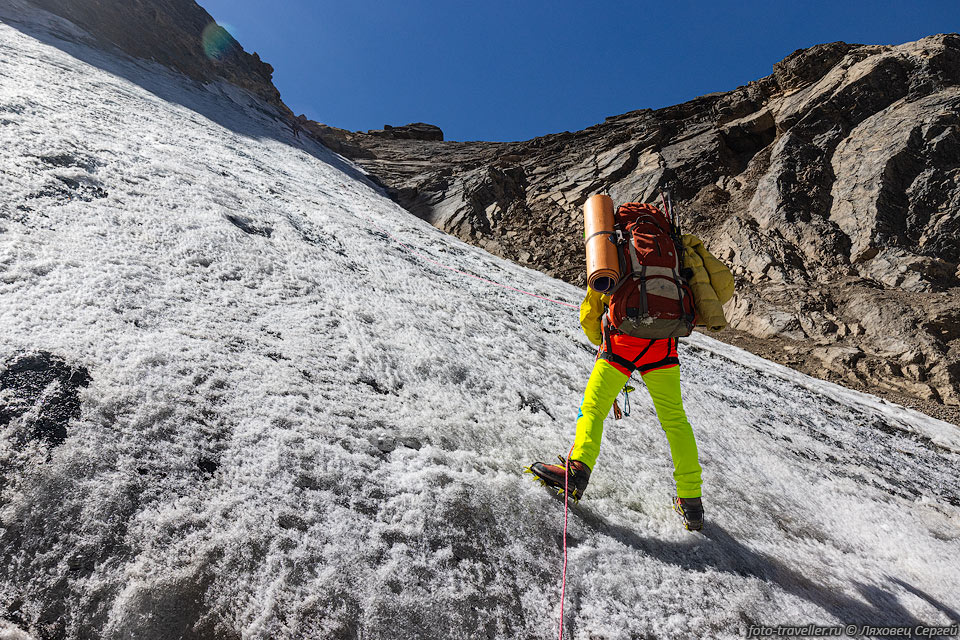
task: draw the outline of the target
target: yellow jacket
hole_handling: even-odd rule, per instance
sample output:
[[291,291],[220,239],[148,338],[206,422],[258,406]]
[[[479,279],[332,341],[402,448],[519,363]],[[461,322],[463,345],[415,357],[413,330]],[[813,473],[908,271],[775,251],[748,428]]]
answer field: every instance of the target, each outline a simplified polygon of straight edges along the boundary
[[588,285],[586,296],[580,306],[580,322],[584,332],[588,339],[595,345],[600,345],[602,341],[602,317],[609,303],[610,297],[602,294],[592,289]]
[[684,266],[692,270],[693,274],[689,281],[694,297],[697,313],[697,326],[703,326],[712,331],[718,331],[728,326],[722,307],[734,294],[734,279],[730,270],[707,250],[700,239],[693,235],[683,234],[682,239],[684,250]]
[[[698,319],[697,326],[704,326],[713,331],[718,331],[726,327],[727,323],[721,306],[732,297],[734,290],[734,277],[727,267],[707,251],[700,239],[692,235],[686,234],[681,237],[684,248],[684,266],[692,270],[693,276],[689,281],[694,296]],[[593,290],[588,286],[586,296],[580,306],[580,323],[587,338],[595,345],[600,345],[602,341],[602,317],[609,305],[610,297]]]

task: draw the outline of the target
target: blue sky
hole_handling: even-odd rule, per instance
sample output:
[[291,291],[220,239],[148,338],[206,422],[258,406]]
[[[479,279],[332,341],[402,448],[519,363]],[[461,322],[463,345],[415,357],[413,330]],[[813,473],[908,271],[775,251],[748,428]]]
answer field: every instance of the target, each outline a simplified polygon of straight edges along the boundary
[[610,116],[636,109],[665,107],[714,91],[726,91],[770,73],[773,64],[799,48],[837,40],[869,44],[897,44],[937,33],[960,31],[960,0],[898,1],[874,0],[705,2],[685,0],[603,2],[523,0],[458,1],[286,0],[277,4],[254,0],[200,0],[200,4],[234,34],[248,52],[255,52],[275,67],[274,81],[287,105],[296,113],[333,126],[357,131],[418,121],[439,125],[451,140],[517,140],[590,126]]

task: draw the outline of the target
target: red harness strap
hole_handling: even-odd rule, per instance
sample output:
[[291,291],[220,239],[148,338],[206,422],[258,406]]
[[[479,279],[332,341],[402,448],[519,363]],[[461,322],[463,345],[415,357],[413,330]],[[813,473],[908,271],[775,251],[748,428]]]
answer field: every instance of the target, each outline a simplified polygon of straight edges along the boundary
[[618,332],[608,324],[607,315],[603,316],[603,339],[597,357],[607,361],[618,370],[628,376],[638,370],[642,375],[653,370],[679,365],[677,350],[678,340],[674,338],[658,339],[650,339],[638,338]]

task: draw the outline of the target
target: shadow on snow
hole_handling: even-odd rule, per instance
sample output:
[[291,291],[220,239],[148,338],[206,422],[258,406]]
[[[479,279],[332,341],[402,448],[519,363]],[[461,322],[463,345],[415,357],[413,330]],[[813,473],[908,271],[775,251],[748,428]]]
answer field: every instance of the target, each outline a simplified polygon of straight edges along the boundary
[[[693,571],[716,570],[747,577],[755,577],[790,594],[803,599],[826,611],[842,624],[867,624],[875,626],[916,626],[930,623],[916,618],[903,607],[894,593],[881,587],[857,582],[855,586],[863,601],[818,584],[799,571],[791,568],[779,560],[749,548],[734,538],[722,527],[714,523],[708,523],[701,534],[709,540],[708,545],[701,542],[682,543],[642,537],[627,527],[611,523],[588,508],[579,505],[576,510],[583,523],[594,532],[608,536],[653,558]],[[960,622],[960,612],[917,588],[895,577],[885,576],[891,586],[896,586],[920,598],[955,622]],[[573,623],[574,610],[568,622]]]

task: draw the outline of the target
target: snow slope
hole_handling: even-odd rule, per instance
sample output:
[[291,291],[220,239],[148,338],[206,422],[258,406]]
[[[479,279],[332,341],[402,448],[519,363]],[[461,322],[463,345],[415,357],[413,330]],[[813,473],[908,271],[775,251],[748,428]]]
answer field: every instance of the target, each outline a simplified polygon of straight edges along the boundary
[[[157,66],[89,48],[71,25],[11,0],[0,6],[0,359],[0,375],[25,354],[48,352],[90,376],[63,442],[29,436],[30,410],[0,428],[0,618],[0,638],[545,638],[558,632],[562,508],[556,499],[519,473],[526,464],[567,451],[593,350],[579,332],[576,310],[482,282],[421,259],[396,241],[452,267],[567,303],[579,302],[578,289],[488,255],[440,233],[385,199],[342,160],[312,142],[296,140],[263,106],[228,86],[200,86]],[[959,623],[960,437],[952,425],[807,377],[697,335],[681,344],[686,405],[700,442],[708,525],[702,535],[685,532],[670,509],[672,486],[668,448],[640,384],[629,419],[608,422],[604,448],[586,497],[571,516],[567,614],[568,638],[742,638],[749,624]]]

